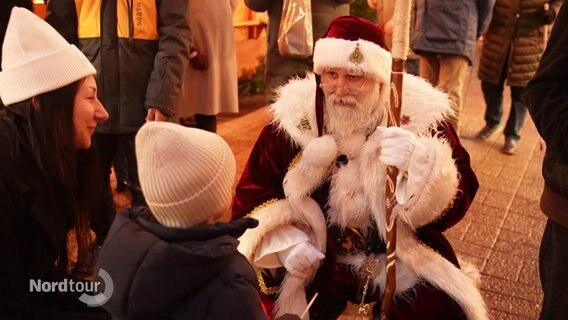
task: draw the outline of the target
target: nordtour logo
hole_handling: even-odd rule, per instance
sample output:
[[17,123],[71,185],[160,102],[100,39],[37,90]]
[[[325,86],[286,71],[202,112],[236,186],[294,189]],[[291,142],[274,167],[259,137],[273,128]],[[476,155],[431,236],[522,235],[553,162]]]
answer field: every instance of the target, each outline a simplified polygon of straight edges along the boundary
[[[91,282],[83,281],[75,281],[71,279],[65,279],[61,281],[47,281],[30,279],[29,284],[29,288],[30,292],[42,292],[46,293],[53,292],[71,292],[82,293],[78,299],[90,307],[97,307],[102,305],[108,301],[113,294],[114,286],[113,281],[109,273],[103,269],[99,269],[98,276],[99,279]],[[104,288],[103,292],[99,292]]]

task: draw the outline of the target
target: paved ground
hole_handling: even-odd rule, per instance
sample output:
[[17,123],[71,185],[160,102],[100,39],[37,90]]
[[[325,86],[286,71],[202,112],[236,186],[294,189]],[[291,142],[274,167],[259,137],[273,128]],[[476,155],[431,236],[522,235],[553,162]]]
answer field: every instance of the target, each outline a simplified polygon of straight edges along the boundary
[[[475,71],[470,78],[465,104],[465,125],[462,131],[462,142],[471,155],[473,167],[480,182],[479,192],[466,218],[454,228],[448,232],[448,236],[459,254],[476,264],[482,273],[482,290],[494,319],[538,319],[542,295],[538,274],[538,249],[546,220],[540,211],[538,203],[543,184],[541,173],[541,165],[544,154],[544,145],[540,139],[532,121],[528,115],[521,133],[522,138],[519,153],[513,156],[504,155],[499,151],[505,139],[501,133],[485,143],[470,138],[483,126],[484,103]],[[509,109],[507,104],[505,116]]]
[[[497,134],[487,141],[483,142],[471,139],[483,125],[484,104],[476,74],[476,64],[468,77],[461,135],[462,142],[471,155],[473,167],[480,182],[480,189],[468,214],[460,223],[446,234],[460,257],[473,263],[480,269],[482,276],[481,288],[489,308],[492,319],[536,319],[539,313],[542,294],[538,277],[538,249],[545,220],[538,207],[538,201],[543,182],[540,171],[544,151],[538,135],[531,120],[528,115],[521,133],[522,137],[519,153],[511,157],[501,153],[500,149],[504,141],[502,134]],[[239,176],[248,157],[251,148],[261,129],[270,119],[263,105],[263,97],[246,97],[241,99],[241,115],[220,116],[219,134],[229,142],[237,159]],[[123,194],[116,197],[118,206],[125,205],[128,200]],[[505,104],[505,116],[508,116],[509,102],[507,90]]]

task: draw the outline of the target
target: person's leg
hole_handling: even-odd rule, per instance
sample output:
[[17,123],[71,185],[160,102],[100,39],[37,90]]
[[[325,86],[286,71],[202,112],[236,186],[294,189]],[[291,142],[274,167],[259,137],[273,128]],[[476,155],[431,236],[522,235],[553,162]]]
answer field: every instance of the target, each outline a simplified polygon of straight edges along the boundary
[[211,115],[195,114],[196,126],[196,128],[202,129],[211,132],[216,133],[217,126],[217,122],[216,115]]
[[527,112],[527,108],[522,96],[522,93],[525,87],[511,87],[511,108],[509,116],[504,131],[505,136],[516,140],[520,140],[520,129],[522,128],[525,118]]
[[419,56],[419,76],[427,80],[433,86],[438,86],[439,79],[439,75],[440,67],[437,54],[424,53]]
[[527,108],[522,97],[522,92],[525,87],[511,87],[511,110],[504,130],[505,138],[505,142],[501,151],[507,154],[512,155],[516,153],[518,148],[518,143],[520,139],[520,130],[523,124],[527,112]]
[[97,240],[97,244],[102,245],[114,218],[114,210],[106,210],[109,208],[114,208],[114,204],[113,195],[110,183],[111,168],[113,159],[118,145],[118,135],[96,133],[93,138],[93,141],[100,163],[102,175],[101,174],[102,192],[100,210],[96,211],[91,218],[91,229],[95,232]]
[[540,316],[540,320],[556,320],[565,319],[568,312],[568,233],[568,229],[550,219],[548,219],[542,238],[539,255],[539,271],[543,293],[543,302]]
[[503,93],[506,74],[507,67],[505,66],[497,83],[492,83],[485,81],[481,81],[481,87],[486,107],[484,117],[486,123],[484,127],[477,133],[476,138],[478,139],[485,140],[491,137],[496,132],[502,129],[501,121],[503,110]]
[[131,204],[133,206],[147,206],[140,184],[138,173],[137,163],[135,149],[135,134],[134,133],[130,134],[121,134],[120,137],[121,142],[126,161],[128,176],[129,183],[128,188],[130,192],[132,197]]
[[481,87],[486,107],[484,117],[486,123],[486,127],[493,128],[499,125],[500,123],[503,111],[503,88],[504,90],[503,82],[496,84],[494,84],[484,81],[481,82]]
[[460,130],[460,119],[463,106],[463,89],[469,65],[469,61],[464,56],[448,55],[440,55],[439,87],[447,93],[452,103],[454,113],[448,117],[450,122],[459,135]]

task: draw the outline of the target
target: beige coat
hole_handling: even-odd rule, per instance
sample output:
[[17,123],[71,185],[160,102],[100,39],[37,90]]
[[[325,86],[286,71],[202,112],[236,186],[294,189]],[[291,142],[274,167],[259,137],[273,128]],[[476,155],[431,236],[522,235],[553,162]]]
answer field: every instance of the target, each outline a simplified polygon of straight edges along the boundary
[[191,0],[189,4],[189,19],[195,47],[209,59],[209,69],[204,71],[196,70],[189,64],[185,73],[183,92],[183,102],[179,109],[180,118],[194,114],[215,115],[219,113],[235,113],[239,112],[237,82],[237,66],[234,31],[232,21],[232,16],[238,4],[238,0],[229,0],[215,1],[215,6],[206,0]]

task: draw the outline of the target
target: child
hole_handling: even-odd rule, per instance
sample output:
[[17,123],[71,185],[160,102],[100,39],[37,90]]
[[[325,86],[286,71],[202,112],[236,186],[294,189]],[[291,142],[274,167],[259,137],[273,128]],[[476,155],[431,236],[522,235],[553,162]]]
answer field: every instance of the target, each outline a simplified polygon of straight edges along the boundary
[[235,159],[227,143],[216,134],[167,122],[149,122],[142,127],[136,136],[136,150],[141,186],[149,208],[141,207],[128,208],[116,217],[103,246],[96,269],[103,269],[109,273],[114,283],[114,294],[103,307],[115,317],[121,319],[265,319],[260,304],[255,273],[245,258],[237,250],[238,238],[246,229],[256,227],[257,221],[249,218],[223,223],[209,224],[213,220],[220,218],[229,209],[236,169]]

